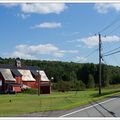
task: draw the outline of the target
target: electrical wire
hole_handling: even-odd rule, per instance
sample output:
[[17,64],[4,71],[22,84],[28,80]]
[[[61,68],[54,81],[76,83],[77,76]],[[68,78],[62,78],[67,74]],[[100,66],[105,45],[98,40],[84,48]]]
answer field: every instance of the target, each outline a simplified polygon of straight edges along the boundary
[[120,49],[119,51],[113,52],[109,54],[105,54],[104,56],[109,56],[120,52]]
[[120,28],[120,25],[119,25],[111,31],[106,34],[110,34],[116,31]]
[[101,32],[105,31],[113,25],[116,24],[119,19],[120,15],[119,16],[118,15],[116,19],[115,19],[108,25],[99,31],[98,33],[103,33]]
[[[109,51],[104,53],[102,57],[104,58],[102,58],[104,62],[105,60],[105,59],[104,55],[107,54],[108,54],[115,51],[116,49],[117,51],[120,47],[120,46],[118,47],[113,49]],[[115,63],[119,64],[119,63],[115,55],[114,53],[112,59],[114,59]],[[109,46],[110,49],[112,47],[108,44],[106,44]],[[105,64],[109,63],[107,64],[111,64],[108,62],[106,63],[105,61]],[[101,47],[106,48],[104,46]],[[112,41],[112,43],[113,43],[113,42]]]
[[118,48],[115,48],[109,51],[104,53],[105,54],[107,54],[116,50],[120,48],[120,47],[116,47]]
[[90,56],[94,53],[98,51],[98,48],[96,49],[91,52],[86,56],[83,58],[88,58]]

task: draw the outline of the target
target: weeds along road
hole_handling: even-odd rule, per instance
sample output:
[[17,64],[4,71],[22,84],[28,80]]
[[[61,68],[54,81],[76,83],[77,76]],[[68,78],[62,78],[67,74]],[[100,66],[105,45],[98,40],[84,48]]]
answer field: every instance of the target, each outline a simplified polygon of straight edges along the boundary
[[36,117],[120,117],[120,95],[116,95],[118,96],[113,96],[101,101],[97,102],[90,103],[89,105],[84,106],[69,110],[59,111],[55,111],[43,112],[28,114],[22,116],[27,117],[33,117],[31,116]]

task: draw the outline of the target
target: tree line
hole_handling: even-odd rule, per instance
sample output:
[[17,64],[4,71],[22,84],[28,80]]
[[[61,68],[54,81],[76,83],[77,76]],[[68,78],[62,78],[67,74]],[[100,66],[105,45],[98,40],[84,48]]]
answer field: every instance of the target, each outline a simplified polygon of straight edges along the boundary
[[[42,60],[44,61],[36,60],[27,60],[21,59],[21,61],[23,65],[32,66],[36,66],[40,69],[45,71],[48,77],[51,81],[52,83],[52,87],[53,89],[62,91],[69,90],[82,90],[88,88],[93,88],[98,87],[99,79],[99,66],[98,64],[88,63],[78,63],[70,62],[52,61],[48,61]],[[105,87],[110,85],[111,84],[119,84],[120,82],[120,67],[118,66],[114,66],[110,65],[102,64],[102,87]],[[0,58],[0,64],[13,64],[15,63],[15,59],[13,58]],[[54,79],[51,80],[52,76]]]

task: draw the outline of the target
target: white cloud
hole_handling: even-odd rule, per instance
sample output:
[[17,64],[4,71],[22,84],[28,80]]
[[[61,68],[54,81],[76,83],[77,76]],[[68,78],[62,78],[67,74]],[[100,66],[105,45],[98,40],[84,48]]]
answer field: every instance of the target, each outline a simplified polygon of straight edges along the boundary
[[[99,40],[98,36],[90,36],[92,37],[82,38],[81,41],[82,42],[86,45],[88,46],[86,47],[92,47],[98,45]],[[116,42],[120,41],[120,37],[119,37],[115,35],[113,36],[111,36],[101,37],[102,42]]]
[[64,11],[67,7],[66,4],[62,3],[27,3],[19,4],[9,3],[7,4],[0,4],[2,5],[9,8],[13,7],[20,6],[21,11],[24,13],[31,13],[44,14],[48,14],[52,13],[59,14]]
[[32,28],[51,28],[49,29],[54,28],[58,28],[62,27],[61,23],[51,22],[45,22],[31,27]]
[[87,58],[82,57],[78,56],[77,55],[74,59],[75,62],[79,62],[82,63],[83,61],[83,63],[87,61]]
[[65,4],[61,3],[34,3],[32,4],[21,4],[21,8],[22,12],[27,13],[32,13],[45,14],[54,13],[58,14],[64,11],[67,7]]
[[118,12],[120,12],[120,3],[99,3],[95,4],[94,8],[98,11],[96,12],[103,13],[104,14],[109,12],[109,11],[113,9],[114,10]]
[[80,51],[74,50],[60,50],[59,48],[52,44],[41,44],[37,45],[17,45],[14,52],[13,51],[12,55],[9,56],[12,57],[17,57],[31,59],[37,59],[39,55],[49,55],[54,57],[59,58],[63,57],[66,53],[77,53]]

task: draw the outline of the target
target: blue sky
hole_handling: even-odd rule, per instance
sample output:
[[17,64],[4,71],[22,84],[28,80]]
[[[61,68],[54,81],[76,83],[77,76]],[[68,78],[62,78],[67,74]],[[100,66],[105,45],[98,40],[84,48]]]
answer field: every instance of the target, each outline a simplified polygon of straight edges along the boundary
[[[26,59],[50,60],[67,61],[77,62],[81,63],[88,62],[98,63],[98,35],[95,35],[102,29],[109,24],[120,15],[120,4],[116,4],[108,3],[110,4],[94,3],[46,3],[20,4],[7,4],[0,4],[0,37],[1,41],[0,48],[0,56],[5,58],[12,57],[18,57]],[[119,21],[115,21],[117,22],[109,28],[102,32],[102,49],[103,47],[102,55],[106,52],[115,48],[119,47],[120,39],[119,27],[120,23]],[[119,58],[120,60],[119,53],[111,56],[105,57],[103,58],[107,64],[120,65]],[[115,29],[112,33],[111,31]]]

